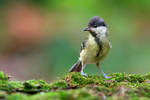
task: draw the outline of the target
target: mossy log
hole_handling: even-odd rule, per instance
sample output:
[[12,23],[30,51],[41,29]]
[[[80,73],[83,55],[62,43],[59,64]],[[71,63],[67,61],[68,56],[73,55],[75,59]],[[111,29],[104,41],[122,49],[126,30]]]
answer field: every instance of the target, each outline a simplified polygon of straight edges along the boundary
[[43,80],[38,80],[18,81],[11,81],[8,76],[2,72],[0,72],[0,99],[5,100],[104,100],[102,99],[111,100],[149,100],[150,98],[150,73],[144,74],[134,74],[118,73],[114,73],[109,76],[113,77],[109,79],[104,79],[103,77],[99,76],[88,76],[84,77],[79,74],[81,73],[69,73],[56,81],[52,83],[48,83]]

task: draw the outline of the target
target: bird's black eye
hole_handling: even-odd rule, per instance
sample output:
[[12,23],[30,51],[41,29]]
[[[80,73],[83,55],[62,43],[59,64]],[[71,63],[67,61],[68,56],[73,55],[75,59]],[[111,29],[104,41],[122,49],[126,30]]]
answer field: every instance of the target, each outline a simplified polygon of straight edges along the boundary
[[98,25],[94,25],[95,29],[97,26]]

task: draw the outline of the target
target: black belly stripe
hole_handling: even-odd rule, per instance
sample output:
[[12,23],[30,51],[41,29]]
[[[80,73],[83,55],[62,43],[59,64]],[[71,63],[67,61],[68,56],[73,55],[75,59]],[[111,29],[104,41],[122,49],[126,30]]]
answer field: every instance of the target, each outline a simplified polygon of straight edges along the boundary
[[96,57],[98,57],[100,53],[100,52],[102,49],[102,43],[99,38],[96,37],[95,40],[99,47],[99,49],[96,55]]
[[96,37],[96,33],[92,32],[90,32],[93,37],[95,38],[95,42],[96,42],[99,48],[98,53],[97,51],[96,57],[98,57],[100,53],[100,52],[102,49],[102,43],[99,38]]

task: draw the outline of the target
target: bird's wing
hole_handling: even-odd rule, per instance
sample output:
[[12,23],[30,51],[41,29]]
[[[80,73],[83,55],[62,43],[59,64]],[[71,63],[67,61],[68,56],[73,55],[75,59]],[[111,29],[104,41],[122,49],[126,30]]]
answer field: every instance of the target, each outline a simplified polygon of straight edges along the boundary
[[88,39],[85,39],[82,43],[81,45],[80,52],[86,47],[86,42],[87,44]]
[[109,47],[112,48],[112,45],[109,39]]

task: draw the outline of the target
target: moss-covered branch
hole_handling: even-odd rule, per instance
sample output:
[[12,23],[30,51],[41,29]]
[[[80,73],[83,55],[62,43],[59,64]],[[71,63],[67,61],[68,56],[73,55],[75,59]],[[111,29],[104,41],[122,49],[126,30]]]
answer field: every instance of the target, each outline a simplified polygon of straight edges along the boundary
[[52,83],[48,83],[42,80],[30,80],[21,82],[19,81],[12,81],[2,72],[0,72],[0,98],[8,100],[96,100],[105,99],[109,100],[126,99],[130,99],[137,100],[135,99],[145,100],[145,99],[149,100],[150,98],[150,73],[144,74],[133,74],[117,73],[111,74],[112,78],[110,79],[109,80],[99,76],[90,76],[84,77],[82,76],[78,73],[70,73],[59,79],[59,80]]

